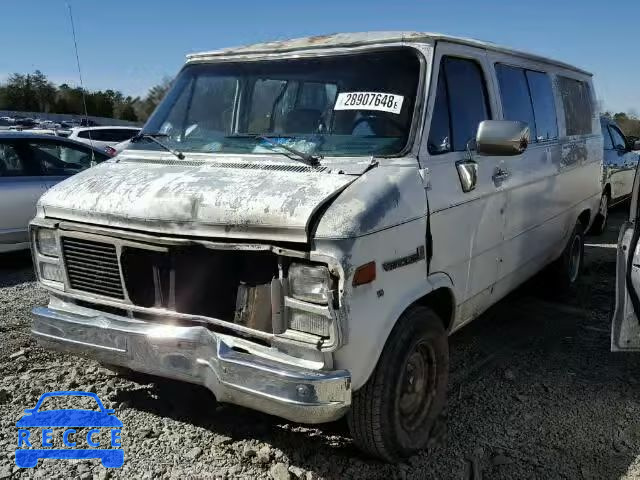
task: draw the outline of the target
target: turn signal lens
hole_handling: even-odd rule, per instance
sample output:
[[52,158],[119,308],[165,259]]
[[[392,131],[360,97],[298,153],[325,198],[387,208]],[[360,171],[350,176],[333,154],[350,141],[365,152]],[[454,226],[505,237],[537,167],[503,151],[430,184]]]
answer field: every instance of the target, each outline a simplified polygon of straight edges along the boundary
[[355,287],[361,285],[367,284],[373,282],[376,278],[376,265],[375,260],[357,267],[353,278],[352,285]]
[[289,327],[290,329],[304,332],[327,338],[330,336],[330,319],[321,315],[295,309],[291,309],[289,315]]
[[57,282],[62,284],[63,280],[62,272],[59,266],[54,264],[48,263],[41,263],[41,275],[43,279]]

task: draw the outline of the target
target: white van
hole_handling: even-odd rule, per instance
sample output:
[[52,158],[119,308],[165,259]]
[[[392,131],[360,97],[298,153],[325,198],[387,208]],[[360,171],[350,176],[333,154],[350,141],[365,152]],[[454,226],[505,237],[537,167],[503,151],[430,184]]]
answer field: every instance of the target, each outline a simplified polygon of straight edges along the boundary
[[44,346],[87,355],[108,364],[205,385],[221,401],[245,406],[298,422],[321,423],[347,416],[356,444],[370,454],[392,462],[422,449],[442,431],[448,374],[448,335],[473,319],[527,279],[549,265],[559,285],[575,283],[583,259],[583,236],[597,212],[601,193],[603,143],[590,74],[563,63],[477,41],[423,33],[393,32],[320,36],[191,55],[169,92],[137,138],[118,156],[51,189],[42,197],[32,227],[33,253],[40,283],[51,293],[49,306],[34,309],[33,333]]

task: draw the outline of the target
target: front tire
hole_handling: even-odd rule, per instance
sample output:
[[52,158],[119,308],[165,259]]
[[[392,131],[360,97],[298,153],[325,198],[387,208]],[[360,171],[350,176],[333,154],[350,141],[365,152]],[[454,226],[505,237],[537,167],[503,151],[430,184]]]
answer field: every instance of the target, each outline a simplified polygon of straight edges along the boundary
[[349,427],[356,445],[366,453],[389,462],[395,462],[435,443],[443,432],[449,364],[448,337],[442,321],[434,311],[426,307],[412,307],[401,316],[389,337],[374,372],[364,386],[353,394],[351,409],[348,416]]

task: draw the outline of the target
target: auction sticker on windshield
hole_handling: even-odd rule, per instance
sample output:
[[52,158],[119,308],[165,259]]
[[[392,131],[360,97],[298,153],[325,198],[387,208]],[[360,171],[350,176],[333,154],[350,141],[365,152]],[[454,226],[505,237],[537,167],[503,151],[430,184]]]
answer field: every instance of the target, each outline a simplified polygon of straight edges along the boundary
[[394,94],[375,92],[342,92],[338,94],[334,110],[376,110],[399,114],[401,110],[404,98],[403,96]]

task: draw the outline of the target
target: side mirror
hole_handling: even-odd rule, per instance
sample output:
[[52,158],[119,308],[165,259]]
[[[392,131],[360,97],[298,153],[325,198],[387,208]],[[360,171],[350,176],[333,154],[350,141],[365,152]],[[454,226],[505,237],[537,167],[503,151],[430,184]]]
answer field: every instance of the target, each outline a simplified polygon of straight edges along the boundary
[[632,148],[634,150],[640,150],[640,140],[637,140],[633,143]]
[[518,155],[524,152],[530,142],[530,129],[527,123],[519,121],[491,120],[485,120],[480,123],[478,129],[476,137],[476,149],[478,153],[482,155],[503,156],[511,156]]

